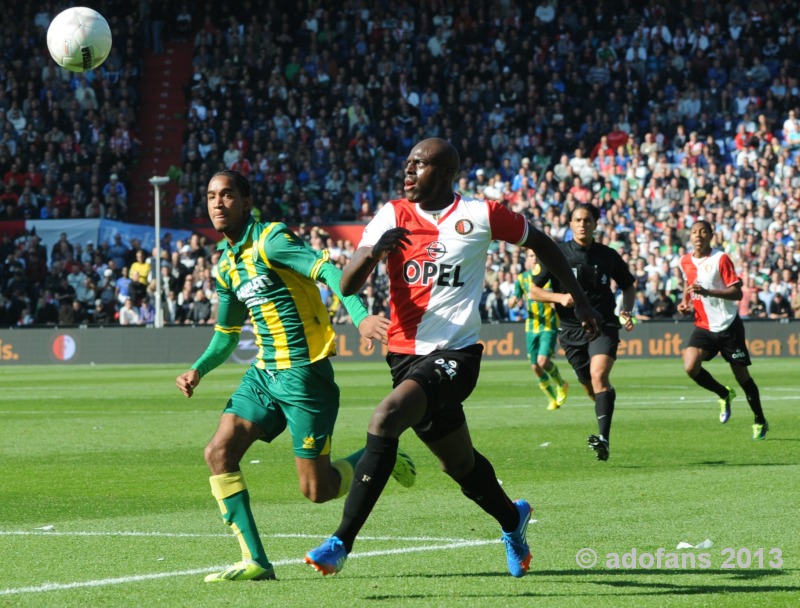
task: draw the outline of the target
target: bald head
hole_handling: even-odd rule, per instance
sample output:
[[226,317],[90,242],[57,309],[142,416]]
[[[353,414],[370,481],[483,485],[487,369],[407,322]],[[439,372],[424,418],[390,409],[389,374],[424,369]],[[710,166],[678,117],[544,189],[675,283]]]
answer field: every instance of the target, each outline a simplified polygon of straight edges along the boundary
[[453,185],[460,168],[459,156],[455,148],[447,141],[439,138],[428,138],[415,145],[408,157],[405,164],[405,171],[404,190],[407,200],[419,204],[422,209],[433,211],[442,209],[454,201]]
[[412,151],[411,156],[416,153],[420,153],[427,157],[429,161],[441,167],[453,182],[460,168],[460,158],[458,153],[454,146],[449,142],[440,138],[429,138],[418,143]]

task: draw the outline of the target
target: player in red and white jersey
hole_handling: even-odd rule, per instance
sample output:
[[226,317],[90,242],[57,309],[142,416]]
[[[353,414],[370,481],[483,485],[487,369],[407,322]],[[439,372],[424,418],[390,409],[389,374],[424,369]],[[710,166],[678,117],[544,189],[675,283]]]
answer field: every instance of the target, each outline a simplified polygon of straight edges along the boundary
[[345,267],[340,284],[343,294],[355,294],[364,284],[380,260],[386,259],[390,283],[391,319],[387,359],[393,378],[393,391],[378,405],[370,420],[365,451],[357,466],[340,525],[332,537],[306,555],[305,561],[326,575],[340,571],[360,530],[377,501],[394,466],[400,435],[410,427],[439,459],[442,468],[461,488],[462,493],[496,519],[502,528],[509,571],[514,576],[524,576],[531,558],[525,534],[532,510],[526,500],[511,501],[498,482],[492,464],[473,447],[462,405],[477,383],[483,346],[478,342],[480,317],[478,309],[488,247],[493,240],[502,240],[534,249],[541,262],[562,281],[575,299],[575,316],[591,337],[598,332],[599,313],[592,308],[560,249],[549,237],[498,203],[462,197],[451,190],[461,163],[457,152],[449,142],[435,138],[419,142],[411,151],[405,165],[404,199],[388,202],[370,222],[350,263]]
[[[697,250],[692,254],[682,256],[680,263],[687,285],[693,286],[696,284],[709,290],[721,291],[737,285],[741,288],[741,280],[737,275],[733,264],[727,253],[709,248],[708,254],[697,256]],[[695,294],[696,290],[690,291],[696,326],[714,332],[722,331],[728,328],[735,319],[738,313],[738,305],[737,300],[721,297],[704,297]]]
[[752,438],[756,440],[764,439],[769,428],[761,406],[759,390],[748,370],[751,361],[745,338],[744,324],[738,314],[738,301],[742,299],[742,282],[736,273],[732,262],[725,252],[713,250],[711,244],[714,234],[710,223],[704,220],[698,220],[691,226],[690,239],[695,251],[681,257],[680,264],[687,286],[677,310],[685,315],[694,312],[695,327],[684,353],[684,370],[700,386],[718,395],[720,408],[720,422],[724,424],[730,419],[731,402],[736,395],[733,389],[720,383],[702,366],[703,362],[711,359],[720,353],[729,364],[737,381],[744,391],[754,415]]
[[390,201],[382,207],[364,231],[358,248],[373,248],[387,231],[402,227],[414,234],[407,247],[388,257],[387,267],[390,283],[393,287],[390,303],[389,351],[396,353],[425,355],[442,348],[458,349],[477,343],[481,321],[478,307],[483,286],[487,250],[492,240],[502,240],[519,245],[528,237],[529,225],[525,218],[496,202],[464,197],[456,193],[447,207],[430,213],[407,199]]

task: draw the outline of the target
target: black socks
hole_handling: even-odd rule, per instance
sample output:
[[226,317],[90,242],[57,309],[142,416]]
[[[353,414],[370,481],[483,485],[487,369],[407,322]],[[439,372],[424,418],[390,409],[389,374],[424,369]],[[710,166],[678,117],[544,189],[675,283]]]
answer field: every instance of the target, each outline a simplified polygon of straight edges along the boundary
[[357,535],[380,496],[390,476],[396,461],[399,442],[398,438],[391,438],[381,437],[368,433],[365,450],[354,470],[354,480],[345,502],[342,519],[339,527],[334,534],[343,542],[348,553],[352,550],[352,546]]
[[495,472],[490,462],[481,454],[474,449],[475,465],[472,471],[462,478],[455,481],[461,486],[462,493],[498,521],[505,532],[513,532],[519,524],[519,512],[498,483]]
[[598,425],[599,434],[608,441],[609,438],[611,425],[615,404],[616,393],[613,388],[609,390],[595,394],[595,409]]

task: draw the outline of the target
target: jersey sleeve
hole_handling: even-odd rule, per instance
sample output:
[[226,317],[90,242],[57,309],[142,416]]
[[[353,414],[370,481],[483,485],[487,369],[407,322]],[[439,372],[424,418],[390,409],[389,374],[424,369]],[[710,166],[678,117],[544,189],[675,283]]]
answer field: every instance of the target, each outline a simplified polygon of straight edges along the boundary
[[371,221],[367,225],[363,233],[360,241],[357,247],[370,247],[374,246],[383,234],[388,230],[397,226],[394,204],[390,202],[382,206]]
[[722,279],[726,286],[730,287],[730,286],[735,285],[741,282],[741,280],[736,273],[733,263],[729,256],[724,253],[720,256],[719,265],[719,272]]
[[320,267],[318,275],[318,279],[329,287],[336,296],[344,305],[355,326],[358,327],[362,320],[369,314],[360,297],[356,294],[348,296],[343,296],[340,289],[340,282],[342,274],[341,270],[331,263],[327,262]]
[[216,290],[218,301],[218,307],[217,322],[214,329],[221,332],[230,334],[235,333],[240,333],[247,316],[248,311],[246,306],[243,302],[239,301],[235,294],[225,281],[221,273],[217,272]]
[[266,256],[270,263],[276,266],[288,268],[315,281],[320,281],[326,284],[343,303],[357,327],[368,314],[361,300],[357,295],[343,296],[339,287],[341,271],[329,262],[329,252],[315,250],[292,232],[284,225],[279,225],[265,236],[259,247],[260,255]]
[[524,290],[520,276],[518,276],[515,281],[514,286],[515,292],[515,296],[518,300],[527,296]]
[[208,347],[198,360],[191,367],[191,369],[197,370],[201,377],[205,376],[209,372],[225,362],[235,349],[239,342],[240,332],[232,333],[224,333],[216,330]]
[[548,283],[549,284],[553,278],[551,274],[547,268],[540,264],[539,267],[540,271],[536,273],[532,272],[532,283],[538,287],[545,289],[549,287]]
[[247,315],[247,307],[237,299],[235,295],[228,287],[218,273],[217,283],[218,307],[218,317],[214,329],[214,334],[208,347],[191,367],[200,373],[201,377],[225,362],[235,349],[238,344],[244,321]]
[[317,280],[320,267],[327,261],[327,255],[320,251],[314,249],[291,231],[283,224],[278,224],[271,230],[265,231],[259,239],[258,248],[258,253],[264,261],[276,266],[290,269],[313,280]]
[[625,290],[634,284],[636,280],[625,260],[615,251],[611,250],[613,254],[614,258],[613,270],[610,274],[620,289]]
[[505,241],[515,245],[519,245],[527,239],[529,222],[522,215],[511,211],[506,207],[495,201],[487,201],[490,227],[492,239]]
[[687,253],[680,258],[679,262],[679,266],[685,281],[689,281],[688,262],[689,264],[688,257]]

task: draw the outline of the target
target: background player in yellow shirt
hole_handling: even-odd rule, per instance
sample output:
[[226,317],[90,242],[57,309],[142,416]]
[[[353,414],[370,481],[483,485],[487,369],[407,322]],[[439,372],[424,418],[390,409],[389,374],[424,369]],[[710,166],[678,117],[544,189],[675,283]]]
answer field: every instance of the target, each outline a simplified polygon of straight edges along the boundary
[[538,262],[536,254],[532,249],[528,249],[526,255],[526,270],[518,276],[515,282],[514,301],[510,303],[511,307],[519,300],[524,300],[526,304],[527,317],[525,324],[527,353],[531,366],[537,377],[540,389],[544,392],[548,400],[547,410],[556,410],[566,402],[567,396],[568,384],[562,377],[553,359],[556,347],[559,322],[553,304],[535,301],[531,295],[531,285],[536,285],[546,290],[551,290],[551,283]]

